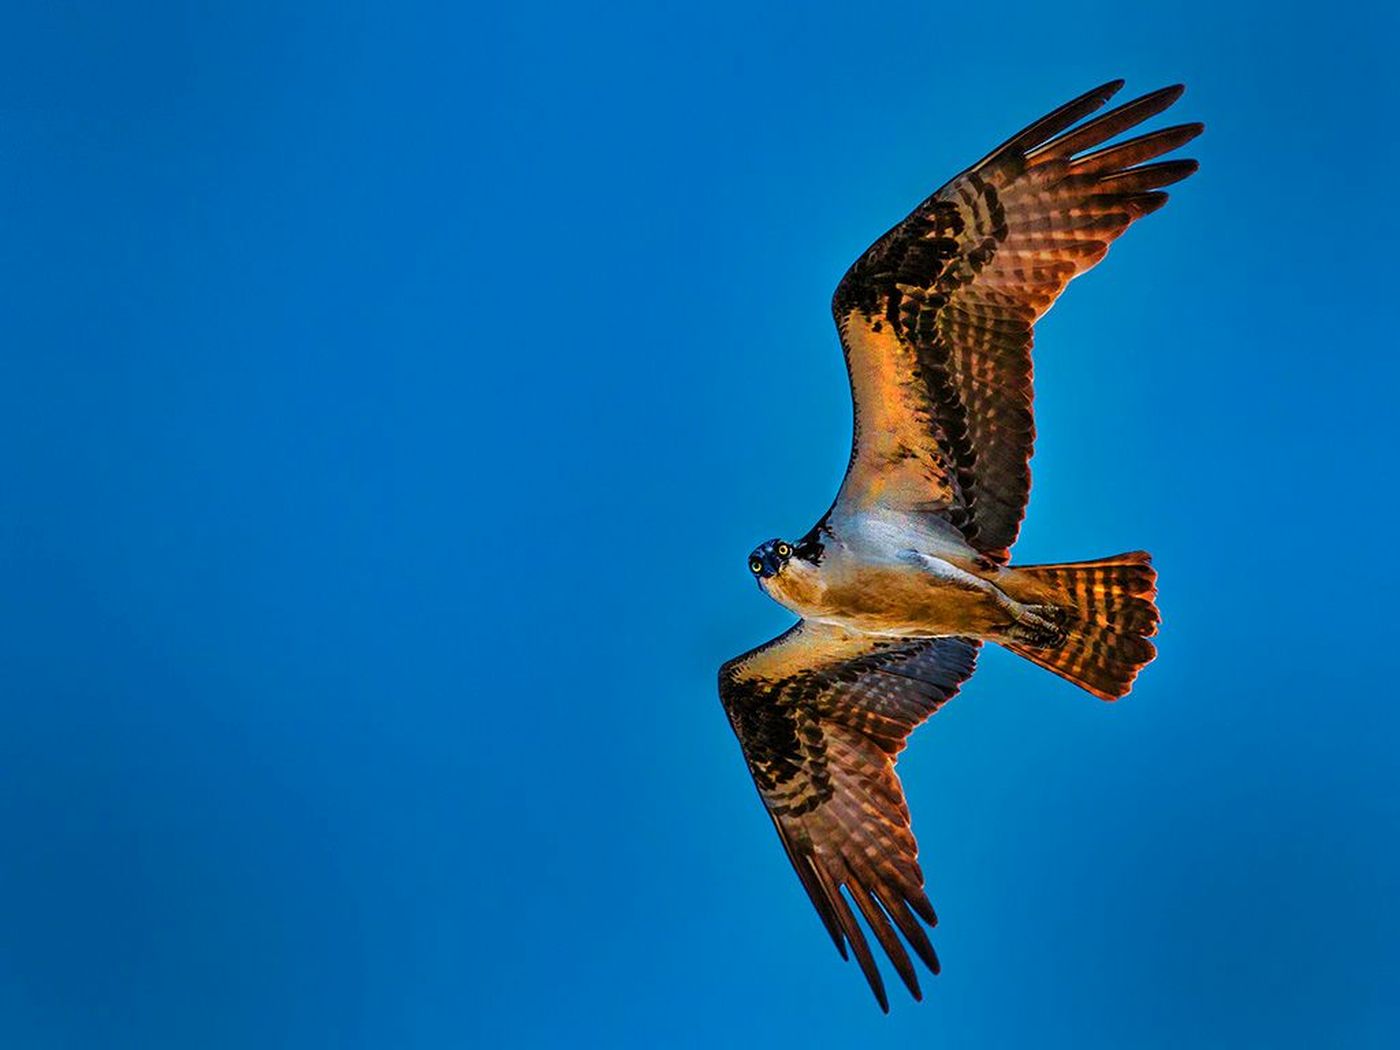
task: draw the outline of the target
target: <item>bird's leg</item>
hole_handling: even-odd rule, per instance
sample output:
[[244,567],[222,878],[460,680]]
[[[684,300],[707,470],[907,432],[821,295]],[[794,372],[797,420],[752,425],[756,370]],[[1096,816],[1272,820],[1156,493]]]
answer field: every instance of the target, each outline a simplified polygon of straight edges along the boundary
[[947,561],[910,549],[900,553],[901,559],[916,565],[925,572],[948,584],[977,593],[990,600],[994,606],[1006,619],[1005,634],[1006,640],[1038,648],[1053,648],[1063,643],[1066,635],[1066,611],[1056,606],[1022,603],[1013,599],[992,582]]

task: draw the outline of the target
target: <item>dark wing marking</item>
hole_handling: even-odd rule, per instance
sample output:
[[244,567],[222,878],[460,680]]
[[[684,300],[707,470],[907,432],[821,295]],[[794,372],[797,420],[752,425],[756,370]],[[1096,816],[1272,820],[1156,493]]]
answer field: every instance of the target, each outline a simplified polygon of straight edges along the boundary
[[907,806],[893,765],[910,732],[949,699],[973,671],[979,642],[960,638],[894,640],[876,638],[803,621],[778,638],[723,665],[719,675],[719,692],[754,779],[794,869],[844,959],[848,942],[882,1008],[889,1011],[882,979],[850,903],[855,905],[914,997],[921,998],[917,976],[895,928],[933,972],[938,973],[938,960],[919,919],[933,926],[937,919],[924,890]]
[[845,275],[832,300],[852,386],[856,422],[851,463],[837,503],[855,507],[875,502],[943,513],[975,548],[1004,562],[1024,515],[1030,484],[1029,462],[1034,438],[1031,354],[1034,326],[1072,278],[1091,269],[1132,222],[1162,207],[1168,196],[1160,190],[1197,170],[1195,160],[1145,163],[1186,143],[1202,130],[1200,123],[1174,126],[1101,149],[1103,143],[1168,108],[1183,93],[1180,85],[1153,92],[1067,130],[1100,107],[1123,85],[1118,80],[1089,92],[1029,126],[934,194],[868,249]]

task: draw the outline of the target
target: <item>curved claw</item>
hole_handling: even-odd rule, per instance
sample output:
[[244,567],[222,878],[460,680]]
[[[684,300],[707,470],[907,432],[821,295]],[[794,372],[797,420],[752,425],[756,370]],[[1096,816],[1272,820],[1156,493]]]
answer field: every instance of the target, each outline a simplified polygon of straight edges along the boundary
[[1069,634],[1066,628],[1067,612],[1062,608],[1050,605],[1030,605],[1025,607],[1007,632],[1012,641],[1036,648],[1056,648],[1063,644]]

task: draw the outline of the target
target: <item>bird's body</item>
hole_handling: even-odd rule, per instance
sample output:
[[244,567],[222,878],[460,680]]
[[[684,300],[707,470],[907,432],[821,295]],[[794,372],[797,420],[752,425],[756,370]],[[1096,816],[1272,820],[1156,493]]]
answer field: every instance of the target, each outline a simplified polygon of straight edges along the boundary
[[800,541],[770,540],[751,553],[749,566],[763,591],[801,618],[788,632],[722,666],[719,691],[764,803],[799,878],[842,955],[851,947],[882,1006],[888,1008],[883,983],[856,913],[860,914],[914,996],[921,992],[903,940],[936,973],[938,960],[921,923],[934,924],[894,760],[912,730],[954,694],[973,670],[980,643],[993,641],[1106,700],[1122,697],[1155,653],[1155,574],[1144,552],[1058,565],[1012,566],[1009,558],[1028,500],[1034,431],[1031,380],[1032,328],[1072,278],[1093,267],[1128,226],[1166,203],[1162,188],[1195,172],[1195,161],[1151,161],[1199,134],[1199,124],[1177,125],[1108,146],[1104,143],[1172,105],[1182,89],[1163,88],[1080,124],[1122,86],[1116,81],[1081,96],[1026,128],[926,200],[857,259],[838,286],[832,305],[850,380],[855,416],[850,464],[833,506]]
[[1006,589],[1016,590],[1016,571],[990,562],[969,546],[955,530],[939,526],[943,519],[891,510],[873,510],[853,515],[843,515],[817,530],[822,548],[818,559],[791,558],[785,570],[759,582],[768,595],[802,618],[889,637],[925,637],[955,635],[992,639],[1013,626],[1016,603]]

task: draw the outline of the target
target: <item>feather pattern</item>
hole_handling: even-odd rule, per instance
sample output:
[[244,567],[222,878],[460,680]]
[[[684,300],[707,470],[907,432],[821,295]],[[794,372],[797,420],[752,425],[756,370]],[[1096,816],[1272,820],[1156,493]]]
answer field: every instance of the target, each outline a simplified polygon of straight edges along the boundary
[[[795,546],[775,540],[756,551],[751,567],[769,594],[808,619],[720,668],[719,694],[763,802],[799,880],[842,957],[853,955],[884,1010],[888,997],[866,930],[916,999],[921,994],[913,956],[937,974],[939,965],[926,928],[935,924],[895,760],[913,730],[956,693],[973,671],[980,641],[991,638],[1106,700],[1122,696],[1153,652],[1155,573],[1139,552],[1101,561],[1002,569],[1026,511],[1035,431],[1031,360],[1035,325],[1073,278],[1093,267],[1131,224],[1165,204],[1165,189],[1196,171],[1195,160],[1160,159],[1199,134],[1201,124],[1181,124],[1115,141],[1175,104],[1183,89],[1167,87],[1100,113],[1123,82],[1113,81],[1076,98],[1029,125],[937,191],[873,244],[843,276],[832,301],[852,391],[854,426],[850,463],[832,510]],[[1075,629],[1052,648],[1008,639],[1005,622],[963,615],[978,592],[963,589],[973,571],[1038,602],[1049,601]],[[921,550],[910,533],[932,538],[949,557],[937,589],[903,558]],[[884,529],[893,517],[894,551],[850,553],[848,540]],[[847,576],[829,566],[845,549]],[[929,596],[951,594],[948,614]]]
[[1101,107],[1122,85],[1116,80],[1085,94],[1031,125],[929,197],[858,259],[838,286],[832,303],[851,378],[856,422],[851,462],[837,502],[854,511],[876,502],[942,514],[985,556],[1003,563],[1018,533],[1028,500],[1034,435],[1031,355],[1034,325],[1074,277],[1094,267],[1130,224],[1166,203],[1161,189],[1188,176],[1198,167],[1193,160],[1151,162],[1200,134],[1201,124],[1176,125],[1111,145],[1105,143],[1167,109],[1183,92],[1179,86],[1160,89],[1074,126]]
[[805,620],[775,640],[723,665],[718,679],[721,698],[756,784],[796,872],[842,956],[849,946],[883,1008],[889,1009],[883,982],[855,913],[860,914],[915,999],[921,996],[917,975],[896,930],[934,974],[938,971],[937,957],[919,919],[933,925],[937,918],[925,893],[907,806],[893,765],[910,732],[951,697],[973,671],[979,642],[958,638],[885,640]]

